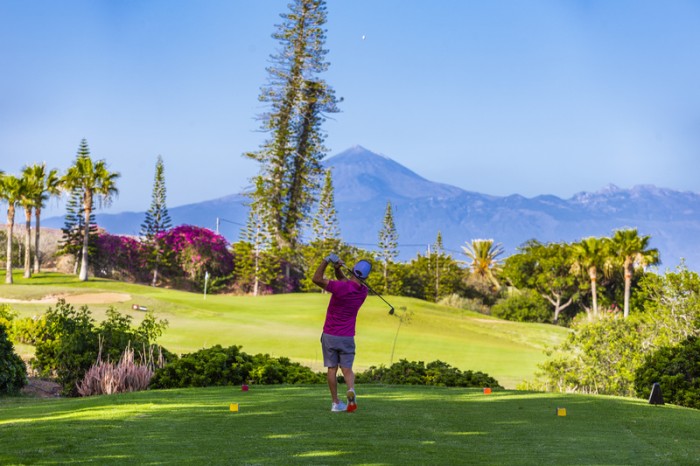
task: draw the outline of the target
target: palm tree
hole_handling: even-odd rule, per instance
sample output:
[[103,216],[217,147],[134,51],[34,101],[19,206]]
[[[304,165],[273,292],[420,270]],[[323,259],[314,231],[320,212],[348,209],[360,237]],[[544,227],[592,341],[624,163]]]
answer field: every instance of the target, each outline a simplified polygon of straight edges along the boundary
[[501,244],[496,244],[493,239],[475,239],[465,246],[462,246],[464,254],[471,259],[469,266],[473,275],[483,282],[491,284],[495,290],[500,290],[500,285],[496,277],[496,273],[500,272],[501,268],[498,258],[504,251]]
[[660,263],[659,252],[656,248],[648,249],[650,235],[640,237],[636,229],[617,230],[612,239],[612,249],[618,259],[622,264],[624,275],[624,318],[627,318],[629,314],[629,304],[632,278],[635,268],[643,268],[649,265],[656,265]]
[[[79,280],[88,281],[88,247],[90,219],[95,198],[103,205],[108,205],[113,197],[119,193],[116,187],[116,181],[121,175],[117,172],[108,171],[105,160],[93,161],[88,153],[80,152],[73,166],[69,168],[61,181],[63,189],[69,192],[80,190],[82,194],[84,217],[84,223],[83,246],[81,254],[81,264],[79,276]],[[87,144],[84,139],[80,146],[87,148]]]
[[22,190],[22,183],[20,179],[12,175],[3,175],[0,179],[0,198],[7,202],[8,206],[7,211],[7,227],[6,231],[7,235],[6,264],[6,276],[5,283],[9,284],[13,284],[12,269],[12,246],[14,223],[15,212],[18,201],[19,202]]
[[600,267],[605,271],[609,270],[610,265],[609,244],[609,238],[602,238],[591,237],[583,239],[579,242],[572,245],[573,256],[574,260],[572,270],[576,273],[582,270],[587,271],[591,284],[593,316],[598,317],[597,296],[597,278],[598,268]]
[[21,185],[19,204],[23,209],[25,213],[25,240],[24,263],[24,278],[31,278],[31,222],[32,214],[38,189],[39,189],[37,181],[25,168],[20,179]]
[[52,169],[47,172],[45,164],[35,164],[24,168],[23,172],[25,176],[31,177],[35,181],[37,189],[35,193],[34,201],[33,205],[35,214],[35,251],[33,268],[35,273],[39,273],[41,265],[40,242],[40,227],[41,211],[45,204],[51,197],[59,195],[59,182],[60,180],[57,169]]

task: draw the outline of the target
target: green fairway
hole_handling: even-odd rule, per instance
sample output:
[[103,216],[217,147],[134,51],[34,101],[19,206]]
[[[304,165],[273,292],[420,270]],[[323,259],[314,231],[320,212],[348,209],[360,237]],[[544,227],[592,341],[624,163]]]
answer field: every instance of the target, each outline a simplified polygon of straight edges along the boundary
[[[119,311],[133,315],[137,324],[144,313],[130,310],[134,303],[155,311],[158,317],[168,319],[171,324],[160,341],[166,348],[178,353],[189,352],[214,345],[241,345],[247,353],[268,353],[274,356],[285,356],[320,371],[323,367],[319,340],[329,295],[316,293],[275,295],[258,297],[209,295],[198,294],[97,279],[82,284],[75,277],[52,273],[45,273],[26,280],[15,274],[16,284],[0,286],[0,297],[22,300],[34,300],[53,295],[107,292],[130,294],[131,300],[113,304]],[[463,370],[479,370],[492,376],[509,389],[525,379],[532,379],[538,365],[544,358],[543,347],[560,342],[566,334],[566,329],[549,325],[508,322],[473,312],[449,308],[414,299],[388,296],[388,300],[396,307],[396,315],[388,316],[388,307],[379,298],[369,297],[358,318],[356,368],[362,370],[372,365],[389,364],[398,360],[404,359],[428,362],[439,359]],[[45,303],[21,302],[11,306],[25,315],[34,315],[44,312],[49,306]],[[100,318],[110,304],[88,304],[95,316]],[[411,316],[401,324],[399,316]],[[26,356],[27,348],[23,346],[20,350]]]
[[[507,464],[700,464],[700,438],[696,432],[700,421],[700,411],[669,406],[651,406],[644,401],[620,398],[500,391],[487,395],[476,389],[377,386],[359,385],[357,413],[331,413],[326,386],[254,386],[247,393],[236,387],[153,391],[78,399],[0,398],[0,464],[50,464],[73,462],[128,464]],[[230,412],[230,403],[238,403],[239,413]],[[566,416],[556,416],[557,408],[566,408]]]

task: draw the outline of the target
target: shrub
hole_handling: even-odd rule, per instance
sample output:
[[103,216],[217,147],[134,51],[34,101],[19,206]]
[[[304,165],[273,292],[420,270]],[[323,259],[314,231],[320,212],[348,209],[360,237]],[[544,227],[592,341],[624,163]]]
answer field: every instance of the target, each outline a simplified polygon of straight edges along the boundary
[[164,250],[168,252],[169,266],[164,268],[163,273],[178,276],[184,275],[192,286],[202,290],[204,283],[205,272],[209,272],[212,276],[221,277],[230,275],[233,271],[233,256],[228,249],[228,244],[224,237],[215,233],[208,229],[189,225],[182,225],[162,233],[157,238]]
[[162,388],[202,387],[214,385],[227,385],[240,384],[244,382],[252,367],[251,357],[240,351],[240,346],[232,346],[225,348],[219,345],[197,351],[193,353],[185,354],[178,359],[157,370],[151,381],[151,388]]
[[46,333],[46,321],[45,316],[41,316],[37,317],[27,317],[16,319],[12,322],[11,332],[12,340],[17,343],[22,343],[31,345],[35,345],[43,338]]
[[[84,377],[93,364],[102,359],[103,353],[108,360],[118,360],[129,345],[149,348],[167,325],[166,320],[156,321],[152,311],[148,313],[138,328],[131,328],[131,316],[122,315],[112,308],[107,309],[107,319],[97,326],[87,306],[83,306],[77,310],[60,298],[55,307],[48,310],[45,315],[46,323],[46,332],[36,346],[35,358],[30,363],[43,376],[55,376],[62,387],[62,394],[70,396],[78,395],[77,385]],[[167,359],[171,354],[163,349]]]
[[96,276],[106,277],[124,281],[145,282],[149,277],[149,270],[147,266],[147,254],[146,249],[142,243],[135,239],[127,236],[112,235],[101,231],[96,238],[95,253],[90,263]]
[[151,388],[173,388],[238,385],[243,383],[270,384],[294,384],[323,383],[326,375],[314,373],[308,368],[283,357],[275,358],[265,354],[259,354],[252,356],[242,351],[240,346],[231,346],[224,349],[220,344],[212,347],[200,350],[194,353],[186,354],[177,360],[157,369],[151,382]]
[[12,323],[14,319],[18,316],[17,312],[12,309],[9,304],[4,304],[0,304],[0,325],[6,325],[7,329],[11,328]]
[[7,394],[16,394],[26,385],[27,377],[26,365],[22,360],[14,351],[13,345],[9,339],[5,324],[0,324],[0,395]]
[[117,364],[99,359],[87,372],[77,386],[78,393],[82,396],[88,396],[147,390],[156,366],[163,367],[163,358],[161,353],[158,362],[154,358],[152,346],[148,355],[142,355],[140,363],[135,360],[133,348],[128,345]]
[[686,407],[700,409],[700,338],[692,336],[674,347],[663,347],[646,357],[644,361],[635,372],[634,388],[638,397],[648,397],[653,383],[659,383],[661,388],[664,401]]
[[504,299],[500,300],[492,307],[491,312],[493,316],[512,321],[523,322],[551,322],[552,314],[550,307],[545,299],[536,292],[532,290],[524,290],[524,291],[513,294]]
[[424,385],[454,387],[480,387],[503,388],[495,379],[482,372],[462,371],[438,360],[431,362],[426,366],[422,361],[408,361],[403,359],[387,368],[382,365],[378,367],[374,366],[356,375],[357,383],[379,383],[397,385]]

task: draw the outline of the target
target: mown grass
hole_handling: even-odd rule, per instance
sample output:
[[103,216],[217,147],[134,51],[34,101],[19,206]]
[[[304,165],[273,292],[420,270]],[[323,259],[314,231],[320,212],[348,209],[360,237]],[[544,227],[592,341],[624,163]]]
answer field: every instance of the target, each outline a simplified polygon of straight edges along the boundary
[[[21,300],[39,299],[49,295],[106,292],[128,293],[133,298],[128,302],[112,304],[120,311],[134,316],[134,322],[138,324],[144,313],[130,309],[133,304],[139,304],[155,311],[158,317],[168,319],[170,324],[160,342],[169,350],[179,353],[189,352],[214,345],[241,345],[247,353],[268,353],[274,356],[285,356],[319,370],[323,369],[319,339],[329,295],[317,293],[302,293],[256,297],[211,295],[185,292],[99,279],[80,282],[73,276],[54,273],[43,273],[26,280],[16,273],[14,285],[0,285],[0,296]],[[356,367],[362,370],[372,365],[389,364],[401,358],[427,362],[439,359],[463,370],[479,370],[493,376],[505,387],[512,388],[523,380],[532,379],[538,365],[544,358],[543,347],[559,343],[566,334],[566,329],[542,324],[525,324],[503,321],[473,312],[450,308],[414,299],[388,296],[388,300],[396,307],[396,314],[389,317],[387,305],[375,297],[369,297],[358,318],[356,339],[358,348]],[[46,311],[48,304],[18,303],[11,306],[24,315],[36,315]],[[109,304],[89,304],[89,308],[97,318],[102,318]],[[26,356],[30,348],[23,347],[19,349]]]
[[[78,399],[0,399],[0,464],[52,464],[68,462],[87,462],[117,464],[445,464],[700,464],[700,438],[697,434],[700,411],[667,406],[652,406],[641,400],[606,397],[499,391],[486,396],[481,390],[465,389],[360,385],[357,413],[331,413],[326,386],[254,386],[247,393],[236,387],[153,391]],[[556,407],[566,408],[566,417],[556,416]],[[239,413],[229,411],[230,403],[239,403]]]

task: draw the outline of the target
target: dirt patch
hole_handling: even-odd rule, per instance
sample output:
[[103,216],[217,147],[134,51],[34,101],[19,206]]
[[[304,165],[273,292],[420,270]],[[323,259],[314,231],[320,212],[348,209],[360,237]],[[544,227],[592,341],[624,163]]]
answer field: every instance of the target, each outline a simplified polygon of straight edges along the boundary
[[132,299],[130,294],[124,293],[105,292],[103,293],[90,293],[71,295],[64,294],[47,296],[41,299],[29,300],[23,300],[7,298],[0,298],[0,303],[40,303],[55,304],[59,298],[63,298],[68,304],[104,304],[124,302],[128,301]]
[[30,377],[26,386],[22,388],[21,392],[23,395],[40,398],[54,398],[60,396],[61,386],[57,383],[53,381],[34,377]]

